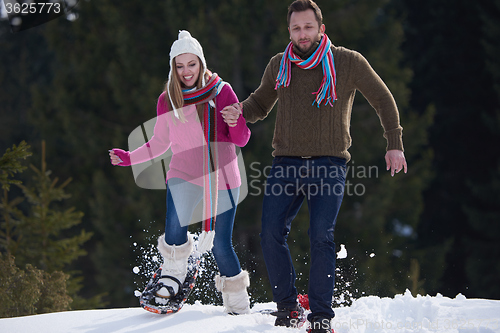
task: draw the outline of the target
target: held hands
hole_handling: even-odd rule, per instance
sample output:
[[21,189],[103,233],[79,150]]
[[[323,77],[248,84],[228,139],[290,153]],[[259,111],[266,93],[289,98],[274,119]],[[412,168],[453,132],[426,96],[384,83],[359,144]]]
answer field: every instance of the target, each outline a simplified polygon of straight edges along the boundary
[[399,173],[404,167],[404,173],[407,173],[407,165],[405,157],[403,152],[399,150],[390,150],[386,152],[385,158],[387,169],[387,170],[391,169],[391,176],[394,176],[395,173]]
[[227,106],[221,111],[224,121],[229,125],[227,126],[232,127],[236,126],[238,118],[239,118],[242,113],[242,107],[241,103],[235,103]]

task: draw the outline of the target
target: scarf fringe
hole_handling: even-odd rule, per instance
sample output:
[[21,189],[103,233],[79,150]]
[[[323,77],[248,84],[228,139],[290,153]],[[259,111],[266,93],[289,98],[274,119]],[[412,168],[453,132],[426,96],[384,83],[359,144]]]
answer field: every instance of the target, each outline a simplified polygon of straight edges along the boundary
[[203,104],[203,114],[199,116],[204,136],[203,163],[204,192],[203,203],[203,228],[205,232],[210,232],[214,231],[216,219],[218,196],[218,154],[216,142],[217,142],[217,119],[215,105],[212,107],[211,103],[217,94],[219,85],[222,84],[222,79],[214,72],[204,87],[194,90],[187,90],[183,91],[184,105],[193,105]]
[[203,203],[204,221],[203,225],[205,231],[213,231],[215,227],[218,196],[218,154],[216,142],[217,142],[217,128],[215,111],[213,117],[213,128],[211,128],[211,124],[212,110],[215,110],[206,102],[205,107],[203,126],[206,149],[204,149],[204,199]]

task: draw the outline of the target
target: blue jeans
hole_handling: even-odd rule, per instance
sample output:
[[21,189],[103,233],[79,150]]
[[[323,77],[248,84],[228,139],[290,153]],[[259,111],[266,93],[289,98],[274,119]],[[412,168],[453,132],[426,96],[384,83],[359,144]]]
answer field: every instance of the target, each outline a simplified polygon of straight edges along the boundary
[[[196,207],[201,201],[203,197],[203,187],[188,182],[178,178],[172,178],[167,181],[167,209],[165,229],[165,240],[168,245],[181,245],[187,242],[188,225],[189,225]],[[214,245],[212,251],[217,263],[221,276],[231,277],[240,273],[241,269],[240,264],[232,244],[232,236],[234,221],[239,195],[239,187],[231,190],[219,190],[218,211],[222,212],[216,216]]]
[[272,167],[266,183],[263,205],[261,244],[273,294],[273,300],[278,303],[278,307],[293,307],[297,301],[297,291],[295,287],[296,274],[294,268],[287,241],[292,223],[305,198],[308,202],[310,223],[308,232],[311,248],[311,260],[308,295],[311,312],[310,317],[319,315],[329,318],[333,318],[332,302],[334,285],[336,256],[334,238],[334,230],[337,216],[343,197],[345,184],[346,164],[345,159],[327,156],[308,158],[279,156],[274,158]]

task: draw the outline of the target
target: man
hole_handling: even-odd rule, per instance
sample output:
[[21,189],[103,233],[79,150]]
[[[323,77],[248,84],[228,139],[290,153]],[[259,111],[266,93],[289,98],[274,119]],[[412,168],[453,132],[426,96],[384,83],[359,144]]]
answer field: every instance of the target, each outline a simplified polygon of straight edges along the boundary
[[360,91],[375,109],[381,121],[387,143],[386,164],[392,175],[402,170],[407,173],[407,165],[403,152],[402,129],[396,104],[389,90],[362,55],[357,52],[332,45],[325,31],[320,8],[311,0],[297,0],[290,5],[288,13],[288,26],[291,42],[284,52],[274,56],[266,67],[260,86],[241,104],[226,108],[223,113],[226,122],[233,125],[241,111],[246,120],[253,123],[266,117],[279,99],[273,142],[273,165],[267,181],[263,205],[261,243],[275,302],[278,308],[275,326],[293,326],[300,322],[304,311],[297,302],[297,291],[295,287],[295,272],[286,240],[293,220],[305,198],[308,202],[310,218],[309,234],[311,247],[311,263],[308,294],[311,312],[308,317],[311,327],[309,332],[331,332],[330,320],[335,316],[331,306],[334,284],[336,254],[334,240],[334,230],[344,191],[346,163],[351,159],[347,150],[351,146],[350,127],[350,116],[356,90]]

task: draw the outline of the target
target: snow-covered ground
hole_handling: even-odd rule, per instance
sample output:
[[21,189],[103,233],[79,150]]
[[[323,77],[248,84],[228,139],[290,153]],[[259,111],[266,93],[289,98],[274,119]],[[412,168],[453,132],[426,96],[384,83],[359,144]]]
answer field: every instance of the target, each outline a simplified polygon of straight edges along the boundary
[[[184,333],[200,332],[207,333],[261,333],[266,332],[281,333],[306,332],[306,325],[299,330],[273,327],[274,317],[257,313],[238,316],[227,315],[221,306],[195,304],[185,306],[179,313],[170,316],[158,315],[144,311],[141,307],[131,308],[100,310],[71,311],[23,317],[0,319],[0,332],[5,333],[25,332],[32,333],[69,333],[76,332],[109,333],[134,332],[159,333],[179,332]],[[354,301],[350,307],[336,308],[336,316],[332,322],[336,333],[403,332],[407,333],[412,332],[419,333],[434,332],[483,333],[500,332],[500,300],[468,299],[461,295],[452,299],[441,296],[420,296],[414,297],[408,291],[403,295],[397,295],[393,298],[381,298],[373,296],[363,297]],[[253,310],[265,309],[274,307],[273,303],[255,304]]]

